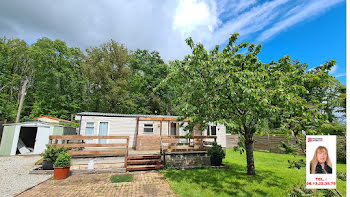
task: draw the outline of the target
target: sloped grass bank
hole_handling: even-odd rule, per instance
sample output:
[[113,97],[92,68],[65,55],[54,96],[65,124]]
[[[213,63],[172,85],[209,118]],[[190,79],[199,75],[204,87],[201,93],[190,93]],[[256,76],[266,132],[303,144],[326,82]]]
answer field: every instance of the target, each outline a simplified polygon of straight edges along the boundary
[[[207,196],[272,196],[287,196],[290,188],[299,183],[305,184],[306,175],[305,174],[305,168],[297,169],[289,169],[287,159],[293,159],[291,155],[260,152],[254,152],[255,166],[257,176],[246,176],[246,159],[245,154],[240,155],[239,151],[235,152],[231,149],[227,149],[226,153],[227,153],[224,163],[231,167],[228,169],[204,169],[182,170],[163,170],[162,172],[170,184],[175,193],[183,197],[192,196],[196,196],[200,197]],[[337,179],[337,189],[344,197],[346,194],[346,182],[341,180]],[[337,169],[345,173],[346,166],[345,164],[337,164]],[[298,159],[305,158],[297,156]]]

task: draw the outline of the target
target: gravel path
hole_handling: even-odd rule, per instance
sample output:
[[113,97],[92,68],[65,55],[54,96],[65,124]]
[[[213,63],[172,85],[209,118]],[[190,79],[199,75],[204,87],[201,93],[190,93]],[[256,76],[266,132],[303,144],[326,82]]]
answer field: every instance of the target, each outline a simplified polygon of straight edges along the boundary
[[0,196],[13,196],[20,193],[27,189],[36,185],[39,183],[44,181],[51,177],[51,175],[45,175],[29,174],[29,171],[33,169],[35,165],[35,162],[39,160],[41,156],[7,156],[5,157],[0,157]]

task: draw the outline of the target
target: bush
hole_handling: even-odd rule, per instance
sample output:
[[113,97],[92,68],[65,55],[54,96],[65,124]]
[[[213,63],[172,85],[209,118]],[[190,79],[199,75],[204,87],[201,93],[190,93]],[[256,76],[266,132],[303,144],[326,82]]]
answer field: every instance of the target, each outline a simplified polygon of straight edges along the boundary
[[338,196],[336,191],[331,189],[306,189],[305,184],[301,184],[293,186],[288,194],[288,196],[298,197],[311,196],[325,196],[329,197],[334,196]]
[[68,153],[64,152],[64,153],[59,154],[57,159],[56,160],[54,164],[55,167],[67,167],[71,165],[71,157]]
[[64,153],[66,153],[68,149],[64,147],[57,147],[54,145],[50,146],[47,146],[47,150],[46,148],[45,152],[41,153],[40,156],[42,156],[45,161],[50,162],[55,162],[59,154]]
[[346,173],[344,173],[341,171],[337,171],[337,178],[343,181],[346,181]]
[[292,187],[288,195],[289,196],[296,197],[313,196],[318,196],[318,190],[316,190],[306,189],[305,185],[303,184],[298,184],[300,185],[296,185]]
[[208,155],[211,157],[211,161],[212,165],[216,165],[217,166],[222,164],[222,159],[225,158],[225,153],[221,146],[222,145],[219,145],[215,142],[213,142],[213,146],[208,150]]
[[170,161],[166,161],[165,166],[164,164],[164,169],[170,170],[174,170],[175,168],[171,163]]
[[293,144],[287,143],[283,141],[281,141],[279,147],[278,147],[283,153],[293,155],[293,156],[297,155],[298,151],[298,146]]
[[306,164],[304,160],[302,159],[298,160],[288,160],[289,166],[288,168],[295,168],[299,169],[306,166]]

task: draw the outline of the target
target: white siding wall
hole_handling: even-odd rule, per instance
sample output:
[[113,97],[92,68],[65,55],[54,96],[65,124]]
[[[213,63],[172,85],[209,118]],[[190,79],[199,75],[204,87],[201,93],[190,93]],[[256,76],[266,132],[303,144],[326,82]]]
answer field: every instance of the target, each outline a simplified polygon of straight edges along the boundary
[[[226,127],[222,124],[217,124],[216,127],[216,133],[217,139],[217,143],[223,147],[226,147]],[[202,134],[205,136],[207,136],[207,130],[205,129]],[[208,125],[212,125],[214,124],[210,124]]]
[[[168,136],[169,126],[169,121],[145,121],[141,120],[143,121],[139,121],[139,135],[142,136],[160,136],[160,129],[162,130],[161,133],[162,136]],[[153,133],[144,133],[144,125],[147,124],[153,124]],[[162,124],[162,128],[159,127],[161,127],[160,125]]]
[[[87,116],[83,116],[81,122],[81,135],[85,135],[86,122],[94,122],[94,135],[98,136],[99,122],[109,122],[109,130],[108,135],[123,136],[130,136],[129,148],[135,147],[136,143],[136,132],[137,118],[131,117],[109,117]],[[139,121],[138,132],[140,136],[160,136],[160,132],[162,136],[167,136],[169,128],[169,121],[162,121],[162,131],[160,131],[160,121]],[[226,126],[219,124],[217,126],[217,141],[222,147],[226,147]],[[144,133],[144,124],[153,124],[153,133]],[[180,129],[180,135],[183,136],[187,133],[181,126]],[[121,143],[124,141],[112,140],[108,140],[108,143]],[[202,135],[206,136],[208,131],[204,130]],[[86,143],[97,143],[97,140],[93,141],[89,141]],[[186,122],[184,126],[187,124]]]
[[220,124],[218,124],[217,127],[217,143],[223,147],[226,147],[226,127],[224,125]]
[[[136,143],[135,141],[136,131],[136,122],[137,124],[136,118],[130,117],[107,117],[87,116],[83,116],[81,122],[81,129],[80,133],[81,135],[85,135],[86,123],[89,122],[94,122],[94,135],[98,137],[99,127],[99,122],[107,122],[109,123],[108,128],[109,128],[108,133],[108,135],[119,136],[129,136],[129,147],[135,147]],[[110,139],[106,141],[108,142],[106,143],[123,143],[126,141],[124,140],[116,140]],[[91,141],[93,140],[86,142],[89,143],[97,143],[97,140]]]

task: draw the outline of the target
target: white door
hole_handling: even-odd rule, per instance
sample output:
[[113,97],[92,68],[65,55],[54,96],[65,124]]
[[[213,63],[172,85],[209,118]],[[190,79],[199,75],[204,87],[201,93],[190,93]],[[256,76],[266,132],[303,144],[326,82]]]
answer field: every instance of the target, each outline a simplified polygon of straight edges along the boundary
[[50,127],[37,127],[37,132],[36,139],[34,147],[34,154],[39,154],[45,151],[46,147],[46,143],[47,145],[49,142],[50,131]]

